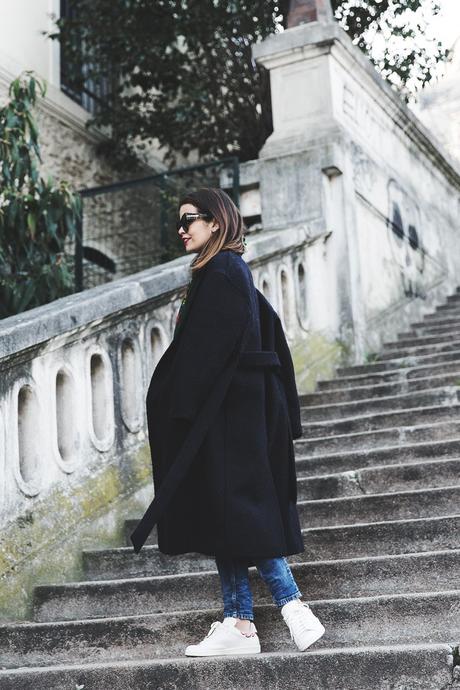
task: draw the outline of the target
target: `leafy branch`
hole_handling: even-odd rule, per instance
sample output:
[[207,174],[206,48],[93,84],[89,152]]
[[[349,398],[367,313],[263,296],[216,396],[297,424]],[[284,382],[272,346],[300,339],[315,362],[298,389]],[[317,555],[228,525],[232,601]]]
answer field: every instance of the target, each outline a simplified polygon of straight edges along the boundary
[[32,111],[39,96],[44,97],[46,90],[45,84],[34,77],[31,72],[26,72],[11,83],[9,90],[9,102],[0,109],[0,319],[49,302],[73,291],[73,275],[69,268],[65,251],[65,242],[74,238],[78,218],[81,212],[80,196],[74,194],[66,181],[54,184],[51,178],[46,180],[39,175],[38,165],[41,161],[38,132]]

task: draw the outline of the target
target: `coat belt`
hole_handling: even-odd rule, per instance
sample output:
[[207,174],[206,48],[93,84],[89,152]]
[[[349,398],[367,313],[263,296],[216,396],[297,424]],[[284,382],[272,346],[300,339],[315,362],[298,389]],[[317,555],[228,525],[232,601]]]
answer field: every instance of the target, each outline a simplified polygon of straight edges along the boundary
[[263,350],[257,351],[243,351],[240,355],[238,362],[238,367],[248,367],[252,368],[276,366],[281,367],[281,363],[277,352],[275,351]]

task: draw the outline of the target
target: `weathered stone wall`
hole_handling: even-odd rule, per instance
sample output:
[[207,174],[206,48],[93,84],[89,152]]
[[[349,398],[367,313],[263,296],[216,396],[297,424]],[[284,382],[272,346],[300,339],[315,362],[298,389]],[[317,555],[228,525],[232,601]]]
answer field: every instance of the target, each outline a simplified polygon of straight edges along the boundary
[[[438,146],[435,138],[398,97],[336,22],[312,22],[267,38],[252,49],[257,61],[270,69],[274,130],[259,154],[261,208],[264,228],[282,231],[294,225],[304,227],[312,242],[312,256],[306,281],[307,301],[311,311],[307,343],[321,335],[330,343],[337,337],[354,361],[362,361],[380,346],[383,340],[391,338],[456,287],[460,270],[459,233],[460,169],[456,161]],[[323,237],[320,253],[315,239]],[[304,368],[312,364],[304,359]]]

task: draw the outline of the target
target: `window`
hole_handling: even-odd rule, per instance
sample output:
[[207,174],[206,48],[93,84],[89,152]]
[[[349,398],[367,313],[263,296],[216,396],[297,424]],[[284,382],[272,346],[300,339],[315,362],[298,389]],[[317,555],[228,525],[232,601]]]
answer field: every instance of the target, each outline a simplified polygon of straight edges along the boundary
[[[106,102],[110,94],[110,79],[106,77],[101,78],[96,81],[90,78],[85,78],[85,72],[87,75],[90,63],[85,60],[83,43],[75,36],[76,50],[71,52],[61,43],[60,78],[61,90],[69,97],[80,105],[91,114],[96,114],[100,105]],[[66,19],[75,19],[77,15],[77,2],[70,0],[60,0],[60,17]]]

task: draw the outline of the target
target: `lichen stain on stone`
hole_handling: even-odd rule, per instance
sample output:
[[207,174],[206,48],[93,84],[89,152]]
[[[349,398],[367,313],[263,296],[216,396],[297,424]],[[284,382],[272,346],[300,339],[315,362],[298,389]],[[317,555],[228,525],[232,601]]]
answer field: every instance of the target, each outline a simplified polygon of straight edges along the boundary
[[347,351],[346,345],[336,339],[332,341],[319,332],[312,332],[308,337],[296,340],[290,346],[295,371],[297,386],[299,394],[304,394],[314,392],[316,387],[316,381],[320,379],[333,378],[336,366],[342,365]]
[[74,497],[80,508],[81,515],[84,519],[90,517],[99,512],[101,508],[113,502],[119,495],[123,493],[124,488],[120,480],[119,471],[118,467],[111,465],[106,468],[103,472],[96,476],[91,478],[91,481],[76,487]]
[[27,513],[27,520],[23,515],[5,527],[0,538],[0,621],[26,620],[31,617],[31,596],[35,585],[43,583],[55,583],[82,579],[81,549],[86,548],[100,548],[116,546],[123,542],[124,519],[142,511],[136,492],[153,482],[148,442],[135,450],[117,466],[109,464],[97,474],[88,475],[84,481],[76,486],[66,488],[61,485],[33,505]]
[[145,442],[132,457],[132,463],[133,473],[137,484],[144,484],[148,481],[152,481],[152,468],[149,444]]

